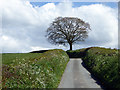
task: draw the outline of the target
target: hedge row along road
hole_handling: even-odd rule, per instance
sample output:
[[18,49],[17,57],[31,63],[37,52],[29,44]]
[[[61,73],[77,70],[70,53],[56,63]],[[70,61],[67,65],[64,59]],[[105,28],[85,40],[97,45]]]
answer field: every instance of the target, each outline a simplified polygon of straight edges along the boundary
[[101,86],[92,78],[90,73],[84,68],[82,64],[82,60],[79,58],[73,58],[75,59],[70,59],[70,61],[68,63],[64,73],[62,77],[62,79],[60,83],[58,88],[101,88]]
[[63,74],[67,64],[69,60],[69,58],[66,52],[60,49],[52,49],[54,50],[50,50],[43,53],[5,53],[1,56],[3,56],[2,73],[2,88],[1,86],[0,89],[1,90],[1,88],[5,89],[8,88],[13,88],[20,89],[18,88],[25,90],[23,89],[36,88],[34,89],[41,88],[57,88],[60,82],[61,78]]

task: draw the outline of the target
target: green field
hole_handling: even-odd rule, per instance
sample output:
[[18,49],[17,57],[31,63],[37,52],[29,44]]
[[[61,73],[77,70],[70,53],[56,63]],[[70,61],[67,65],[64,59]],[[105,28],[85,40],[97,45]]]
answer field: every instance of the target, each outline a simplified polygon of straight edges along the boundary
[[101,84],[107,88],[120,88],[120,73],[118,69],[119,65],[118,60],[118,50],[116,49],[105,48],[95,47],[89,47],[91,48],[82,49],[71,51],[67,51],[67,53],[68,53],[70,57],[77,57],[75,58],[81,57],[86,67],[92,74],[93,75],[101,82]]
[[42,53],[22,53],[4,54],[2,56],[3,65],[2,68],[2,88],[57,88],[60,82],[62,75],[69,60],[69,58],[65,51],[57,49],[55,50],[50,50],[46,52]]
[[[2,56],[2,64],[6,64],[7,65],[11,64],[16,60],[20,61],[21,60],[23,59],[28,60],[32,60],[36,58],[40,58],[41,57],[41,53],[3,53]],[[14,62],[14,64],[15,64],[15,63]]]

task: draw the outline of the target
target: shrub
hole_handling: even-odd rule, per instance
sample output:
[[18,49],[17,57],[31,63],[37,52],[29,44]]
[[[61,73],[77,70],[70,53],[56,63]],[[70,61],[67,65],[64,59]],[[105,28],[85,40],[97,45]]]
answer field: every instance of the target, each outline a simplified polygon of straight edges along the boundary
[[118,50],[114,49],[110,49],[95,47],[94,47],[90,49],[86,52],[86,56],[84,58],[83,56],[83,61],[86,66],[94,76],[96,76],[106,88],[120,88],[120,76],[118,70]]
[[85,56],[84,50],[85,52],[86,48],[82,48],[84,49],[73,50],[69,50],[65,52],[69,55],[70,58],[80,58]]

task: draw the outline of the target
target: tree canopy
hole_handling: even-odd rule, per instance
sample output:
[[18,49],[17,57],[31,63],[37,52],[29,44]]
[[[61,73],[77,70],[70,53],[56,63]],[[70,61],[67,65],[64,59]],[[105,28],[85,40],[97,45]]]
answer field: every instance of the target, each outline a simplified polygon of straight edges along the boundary
[[53,44],[60,44],[65,45],[69,44],[70,46],[70,50],[72,50],[72,46],[73,44],[78,42],[80,41],[84,41],[88,36],[88,31],[91,30],[90,27],[90,25],[82,20],[78,18],[72,17],[59,17],[57,18],[52,22],[47,30],[47,35],[46,35],[48,39],[49,42]]

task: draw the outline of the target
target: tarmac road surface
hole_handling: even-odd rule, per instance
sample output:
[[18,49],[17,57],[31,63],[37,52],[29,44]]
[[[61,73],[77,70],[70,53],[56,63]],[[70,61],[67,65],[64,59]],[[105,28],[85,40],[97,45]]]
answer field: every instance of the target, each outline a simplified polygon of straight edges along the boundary
[[90,73],[85,69],[81,63],[82,63],[82,60],[79,58],[76,59],[75,57],[74,59],[70,59],[70,60],[67,65],[67,66],[63,75],[60,83],[58,87],[59,88],[101,88],[100,85],[98,85],[96,81],[92,78]]

